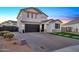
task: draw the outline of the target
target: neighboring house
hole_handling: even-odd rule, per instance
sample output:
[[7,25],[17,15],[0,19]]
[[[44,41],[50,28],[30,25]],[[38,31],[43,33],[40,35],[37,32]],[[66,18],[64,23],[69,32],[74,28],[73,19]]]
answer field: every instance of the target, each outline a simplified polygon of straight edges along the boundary
[[9,21],[5,21],[0,24],[3,26],[17,26],[17,21],[7,20]]
[[63,23],[59,20],[47,19],[49,17],[47,15],[38,9],[33,7],[31,7],[29,8],[21,9],[17,17],[17,23],[19,30],[19,32],[50,32],[57,31],[61,31],[61,23]]
[[71,21],[67,23],[62,26],[62,30],[60,31],[67,32],[79,32],[79,18],[76,19]]
[[1,23],[0,26],[1,27],[2,27]]

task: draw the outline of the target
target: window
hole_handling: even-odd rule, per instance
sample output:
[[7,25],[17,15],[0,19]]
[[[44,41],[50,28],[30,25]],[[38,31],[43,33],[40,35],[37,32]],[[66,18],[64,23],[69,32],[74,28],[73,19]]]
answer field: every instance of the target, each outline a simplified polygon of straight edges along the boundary
[[29,13],[27,13],[27,17],[29,18]]
[[33,18],[33,13],[31,13],[31,18]]
[[35,14],[35,18],[37,18],[37,14]]
[[55,29],[60,29],[60,24],[55,23]]

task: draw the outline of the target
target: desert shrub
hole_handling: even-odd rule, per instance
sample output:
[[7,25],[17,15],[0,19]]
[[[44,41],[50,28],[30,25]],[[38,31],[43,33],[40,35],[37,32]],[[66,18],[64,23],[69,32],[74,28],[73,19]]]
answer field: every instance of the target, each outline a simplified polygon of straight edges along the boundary
[[7,33],[3,35],[4,38],[9,41],[12,40],[12,39],[14,36],[15,35],[11,33]]
[[5,38],[13,38],[14,34],[10,33],[7,33],[2,36]]
[[0,36],[2,36],[7,33],[9,33],[9,31],[0,31]]

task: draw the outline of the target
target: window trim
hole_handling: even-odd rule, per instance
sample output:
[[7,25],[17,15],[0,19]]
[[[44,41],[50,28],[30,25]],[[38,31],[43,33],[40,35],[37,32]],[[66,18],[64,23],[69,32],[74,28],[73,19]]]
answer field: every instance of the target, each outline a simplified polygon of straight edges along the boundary
[[32,12],[31,14],[31,18],[34,18],[34,16]]
[[35,20],[37,18],[37,14],[35,14]]
[[59,23],[55,23],[55,29],[60,29],[60,24]]
[[29,12],[27,12],[27,18],[29,18]]

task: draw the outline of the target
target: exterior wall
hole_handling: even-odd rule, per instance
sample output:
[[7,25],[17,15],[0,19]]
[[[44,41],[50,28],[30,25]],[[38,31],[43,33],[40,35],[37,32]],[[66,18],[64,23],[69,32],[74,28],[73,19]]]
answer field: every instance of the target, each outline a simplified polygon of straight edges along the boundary
[[19,32],[22,32],[25,28],[24,24],[25,25],[26,24],[21,23],[23,12],[21,12],[17,20],[17,25],[19,29]]
[[47,32],[47,27],[46,23],[41,23],[40,26],[40,33],[42,29],[42,24],[44,24],[44,32]]
[[47,25],[47,30],[45,31],[49,32],[53,32],[51,31],[55,29],[55,23],[52,23]]
[[[52,23],[54,22],[52,22],[48,24],[47,25],[47,30],[45,31],[50,32],[60,32],[61,30],[61,23],[58,21],[56,22]],[[55,23],[56,23],[60,24],[60,29],[55,29]]]
[[33,9],[28,9],[27,11],[38,13],[39,12]]
[[32,12],[36,14],[37,14],[37,19],[41,19],[39,18],[44,19],[46,20],[47,18],[47,16],[43,14],[42,14],[37,11],[33,9],[28,9],[27,12],[30,11],[28,12]]
[[40,24],[40,31],[42,28],[42,24],[44,24],[44,32],[47,32],[47,28],[50,21],[46,22],[44,22]]
[[[36,22],[40,22],[44,20],[47,20],[47,16],[46,18],[43,14],[37,14],[37,17],[35,18],[31,18],[31,13],[29,13],[30,17],[28,19],[27,14],[28,13],[24,13],[22,16],[22,21],[27,21]],[[35,16],[34,13],[33,15]]]
[[72,27],[72,32],[77,32],[77,29],[79,33],[79,23],[75,23],[77,24],[66,25],[61,27]]

